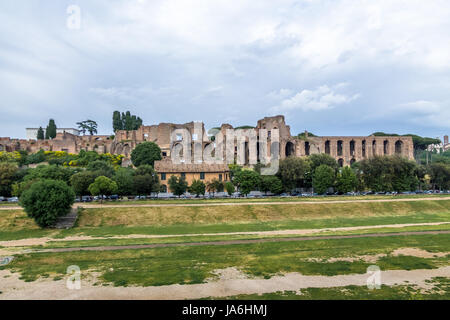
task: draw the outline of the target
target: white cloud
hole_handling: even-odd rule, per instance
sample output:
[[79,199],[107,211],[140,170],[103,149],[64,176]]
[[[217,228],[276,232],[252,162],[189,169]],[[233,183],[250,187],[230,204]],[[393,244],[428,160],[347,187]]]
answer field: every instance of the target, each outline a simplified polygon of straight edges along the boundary
[[403,115],[405,119],[410,122],[420,126],[429,127],[435,126],[450,129],[450,101],[441,101],[443,102],[435,101],[420,100],[417,101],[401,104],[397,108],[393,109],[394,113],[398,116]]
[[294,110],[309,111],[319,111],[333,108],[339,105],[348,103],[358,98],[358,94],[347,95],[347,94],[337,92],[340,88],[344,87],[344,84],[339,84],[330,88],[326,85],[321,86],[313,90],[306,89],[301,91],[289,98],[282,100],[279,105],[272,108],[272,112],[285,112]]

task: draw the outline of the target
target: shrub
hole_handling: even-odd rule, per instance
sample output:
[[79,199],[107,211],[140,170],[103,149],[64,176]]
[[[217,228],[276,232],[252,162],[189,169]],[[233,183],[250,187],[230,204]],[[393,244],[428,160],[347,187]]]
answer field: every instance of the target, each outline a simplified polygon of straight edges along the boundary
[[75,193],[65,182],[54,180],[41,180],[31,185],[30,188],[23,192],[20,199],[20,203],[29,217],[33,218],[40,227],[47,227],[53,225],[56,221],[58,217],[66,215],[70,210],[75,198]]

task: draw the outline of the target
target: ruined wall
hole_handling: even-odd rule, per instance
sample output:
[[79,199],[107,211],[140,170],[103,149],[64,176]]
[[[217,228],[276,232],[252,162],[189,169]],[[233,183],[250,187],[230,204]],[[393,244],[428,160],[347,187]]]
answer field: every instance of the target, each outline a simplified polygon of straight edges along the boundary
[[[268,130],[267,152],[270,156],[270,137],[272,130],[278,129],[280,136],[280,159],[290,156],[300,157],[318,153],[327,153],[337,160],[342,166],[378,155],[392,155],[397,154],[410,159],[414,159],[414,153],[412,137],[395,136],[383,137],[374,136],[364,137],[349,137],[341,136],[319,137],[312,137],[305,134],[304,138],[292,137],[290,131],[290,127],[286,125],[284,116],[280,115],[272,117],[266,117],[258,121],[255,128],[259,137],[259,130],[264,129]],[[31,153],[37,152],[41,149],[48,151],[65,151],[71,153],[78,153],[82,150],[104,153],[123,154],[128,160],[131,155],[132,150],[140,143],[147,141],[155,142],[161,148],[164,158],[170,158],[170,154],[177,142],[171,142],[170,134],[176,129],[187,129],[192,136],[194,132],[194,121],[184,124],[164,123],[148,126],[141,126],[138,130],[128,131],[117,131],[114,140],[107,136],[98,135],[90,136],[77,136],[67,133],[60,133],[52,140],[28,140],[4,138],[0,138],[0,151],[10,151],[26,150]],[[202,124],[202,135],[204,136],[203,149],[212,142],[208,140],[206,130]],[[227,129],[233,129],[231,125],[222,123],[220,130],[225,137]],[[245,151],[247,158],[249,151],[247,145]],[[191,148],[191,156],[195,148]],[[238,152],[235,148],[235,157]]]

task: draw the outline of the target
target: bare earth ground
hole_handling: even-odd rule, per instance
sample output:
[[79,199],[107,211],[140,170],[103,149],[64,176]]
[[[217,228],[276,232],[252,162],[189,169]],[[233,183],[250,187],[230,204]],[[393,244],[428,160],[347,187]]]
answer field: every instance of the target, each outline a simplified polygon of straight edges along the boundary
[[[264,202],[260,201],[248,202],[227,202],[205,203],[197,203],[169,204],[121,204],[117,205],[113,204],[92,204],[78,203],[73,206],[75,207],[90,208],[116,208],[139,207],[192,207],[215,206],[231,206],[254,205],[269,205],[304,204],[308,205],[319,204],[330,204],[349,203],[353,200],[326,200],[322,201],[282,201]],[[425,198],[411,198],[389,199],[378,199],[356,200],[361,203],[382,202],[400,202],[423,201],[447,201],[450,197],[427,197]],[[5,206],[0,208],[0,210],[20,210],[23,208],[19,206]]]
[[[289,273],[267,279],[256,278],[250,279],[234,267],[221,270],[215,270],[219,278],[202,284],[184,285],[175,285],[140,287],[124,287],[94,286],[96,275],[92,274],[81,282],[81,290],[69,290],[66,286],[66,280],[53,281],[46,279],[36,281],[31,283],[20,280],[18,274],[14,274],[7,271],[0,271],[1,289],[0,299],[29,299],[33,300],[50,299],[62,300],[67,299],[109,299],[142,300],[146,299],[159,300],[167,300],[198,299],[212,297],[217,298],[245,294],[261,294],[282,291],[298,291],[307,288],[343,287],[351,285],[366,286],[369,274],[361,274],[330,276],[304,276],[298,273]],[[439,269],[406,271],[402,270],[390,270],[381,272],[381,283],[388,286],[407,284],[420,286],[418,287],[426,289],[430,286],[425,281],[435,277],[450,277],[450,265]]]
[[308,229],[277,230],[271,231],[234,232],[224,233],[191,234],[159,235],[144,235],[136,234],[120,236],[103,237],[81,236],[71,236],[60,239],[55,239],[48,237],[22,239],[20,240],[0,241],[0,247],[17,247],[43,245],[56,241],[69,241],[92,240],[119,239],[147,239],[181,237],[206,236],[240,235],[274,236],[281,235],[306,235],[324,232],[328,232],[351,231],[368,229],[389,228],[398,228],[416,226],[435,226],[449,224],[450,222],[434,222],[432,223],[400,224],[379,225],[369,226],[344,227],[334,228]]

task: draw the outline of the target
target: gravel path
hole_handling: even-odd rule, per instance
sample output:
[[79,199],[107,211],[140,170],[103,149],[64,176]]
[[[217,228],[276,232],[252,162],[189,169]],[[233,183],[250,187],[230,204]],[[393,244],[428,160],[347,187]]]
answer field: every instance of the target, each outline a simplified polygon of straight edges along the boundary
[[[252,205],[281,205],[286,204],[290,205],[297,204],[323,204],[346,203],[359,202],[363,203],[382,202],[399,202],[422,201],[441,201],[450,200],[450,197],[439,197],[433,198],[428,197],[426,198],[412,198],[390,199],[353,200],[335,200],[313,201],[273,201],[237,202],[200,203],[166,204],[96,204],[76,203],[73,207],[94,208],[118,208],[141,207],[187,207],[220,206],[229,206]],[[9,206],[1,207],[0,205],[0,210],[19,210],[23,208],[19,206]]]
[[181,243],[161,244],[123,245],[125,246],[105,246],[89,247],[67,248],[58,248],[50,249],[34,250],[31,252],[63,252],[86,251],[108,251],[121,250],[136,249],[159,248],[171,247],[192,246],[209,246],[207,245],[215,246],[232,245],[273,242],[289,242],[300,241],[319,240],[342,239],[356,238],[377,237],[401,236],[435,234],[433,235],[441,234],[449,234],[450,230],[444,231],[428,231],[406,232],[387,233],[379,234],[344,235],[328,236],[313,236],[297,237],[275,238],[259,239],[237,240],[216,241],[196,242]]
[[[298,291],[307,288],[318,288],[341,287],[353,285],[360,286],[366,286],[370,274],[359,274],[328,276],[305,276],[298,273],[290,273],[273,277],[269,279],[255,278],[250,279],[234,267],[215,271],[219,276],[219,280],[211,280],[207,283],[186,285],[172,285],[141,287],[124,287],[96,286],[92,285],[97,281],[95,275],[89,274],[86,279],[81,281],[81,290],[69,290],[66,286],[66,279],[55,281],[44,279],[33,282],[25,282],[19,279],[19,274],[4,270],[0,272],[2,294],[0,294],[0,300],[25,300],[45,300],[52,299],[61,300],[65,299],[76,300],[86,299],[91,300],[101,299],[110,300],[120,299],[127,300],[169,300],[198,299],[211,297],[220,298],[244,294],[260,294],[284,291]],[[402,270],[393,270],[381,271],[380,276],[381,284],[389,286],[398,285],[416,285],[420,288],[426,288],[431,287],[424,281],[437,277],[450,277],[450,266],[437,269],[415,270],[408,271]]]

